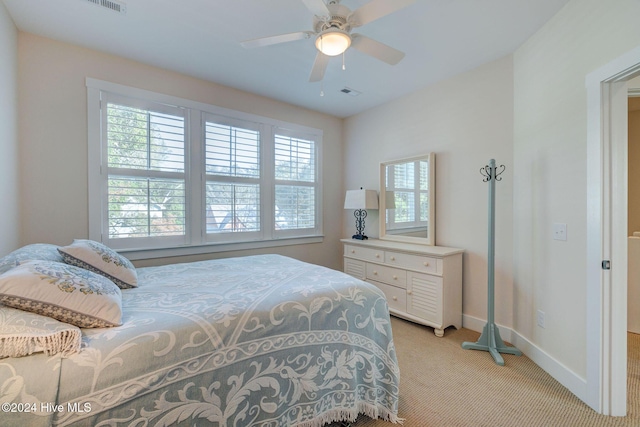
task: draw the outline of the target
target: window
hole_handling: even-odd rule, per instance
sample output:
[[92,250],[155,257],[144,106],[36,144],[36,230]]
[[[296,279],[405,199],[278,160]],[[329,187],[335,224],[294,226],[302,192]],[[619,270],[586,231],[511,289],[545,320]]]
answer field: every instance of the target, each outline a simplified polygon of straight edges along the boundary
[[317,239],[322,235],[321,206],[321,179],[319,171],[321,131],[186,100],[87,78],[89,125],[89,203],[90,238],[101,241],[116,249],[138,252],[132,258],[145,258],[149,251],[163,250],[163,256],[221,250],[215,247],[244,243],[253,247],[280,244],[288,239]]
[[207,116],[205,123],[205,166],[206,182],[205,186],[206,230],[209,241],[236,240],[236,237],[215,237],[236,233],[243,233],[242,239],[252,235],[256,236],[261,230],[260,199],[261,176],[260,159],[260,147],[261,135],[258,124],[247,123],[235,125],[227,119]]
[[275,136],[275,229],[284,232],[288,230],[295,230],[314,229],[316,218],[315,214],[316,186],[317,181],[316,174],[316,155],[315,142],[312,140],[297,138],[280,131]]
[[186,233],[185,127],[185,119],[182,110],[149,103],[143,106],[133,106],[134,103],[116,96],[105,95],[106,108],[102,110],[106,145],[106,241],[121,240],[142,242],[153,238],[168,244],[184,244]]
[[428,186],[429,174],[429,161],[417,161],[391,165],[387,168],[386,183],[386,189],[393,197],[394,209],[390,209],[387,214],[388,218],[387,229],[391,230],[423,227],[428,225],[428,214],[429,210],[428,201],[429,190]]

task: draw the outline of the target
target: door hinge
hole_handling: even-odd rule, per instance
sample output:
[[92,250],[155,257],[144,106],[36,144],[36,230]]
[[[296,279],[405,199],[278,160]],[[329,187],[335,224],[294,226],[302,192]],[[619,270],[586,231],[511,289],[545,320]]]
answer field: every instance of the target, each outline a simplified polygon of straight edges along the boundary
[[601,264],[603,270],[609,270],[611,269],[611,265],[610,260],[603,260]]

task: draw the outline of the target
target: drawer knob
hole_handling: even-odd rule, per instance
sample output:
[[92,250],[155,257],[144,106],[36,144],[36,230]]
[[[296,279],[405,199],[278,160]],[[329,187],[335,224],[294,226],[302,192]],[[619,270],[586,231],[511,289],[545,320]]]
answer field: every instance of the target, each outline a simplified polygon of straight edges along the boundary
[[424,266],[428,267],[429,266],[429,262],[424,262]]
[[378,272],[376,271],[373,272],[374,275],[378,275]]
[[395,261],[396,259],[393,255],[391,258],[391,261]]
[[398,278],[395,274],[393,277],[394,280],[397,280]]
[[412,291],[407,291],[408,296],[409,295],[412,295]]
[[376,254],[375,256],[376,258],[380,258],[380,254]]
[[397,301],[397,297],[395,296],[394,296],[391,298],[395,301]]
[[351,252],[352,254],[355,253],[355,250],[352,249]]

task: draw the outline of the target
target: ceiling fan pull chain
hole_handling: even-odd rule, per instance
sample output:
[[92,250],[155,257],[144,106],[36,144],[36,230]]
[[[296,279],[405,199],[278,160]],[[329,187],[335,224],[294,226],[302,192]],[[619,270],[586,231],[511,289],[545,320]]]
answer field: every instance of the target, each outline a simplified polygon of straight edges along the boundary
[[322,80],[321,83],[321,87],[320,96],[323,97],[324,97],[323,82]]
[[345,63],[345,52],[343,52],[342,55],[342,70],[346,70]]

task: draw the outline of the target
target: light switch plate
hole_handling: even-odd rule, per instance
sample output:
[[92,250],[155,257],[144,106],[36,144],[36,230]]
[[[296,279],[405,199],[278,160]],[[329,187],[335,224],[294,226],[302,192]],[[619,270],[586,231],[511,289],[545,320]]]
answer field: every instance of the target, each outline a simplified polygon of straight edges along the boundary
[[537,325],[542,328],[545,328],[545,314],[543,311],[539,310],[537,310]]
[[555,240],[566,241],[567,239],[567,224],[565,223],[554,223],[553,226],[553,239]]

